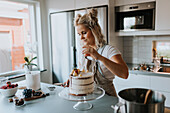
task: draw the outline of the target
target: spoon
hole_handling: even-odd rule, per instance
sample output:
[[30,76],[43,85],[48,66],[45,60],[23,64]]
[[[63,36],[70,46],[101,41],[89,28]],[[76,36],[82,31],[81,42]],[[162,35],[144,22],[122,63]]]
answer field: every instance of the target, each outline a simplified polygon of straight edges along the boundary
[[149,89],[146,94],[145,97],[144,104],[148,104],[151,100],[152,95],[152,91]]
[[90,56],[85,56],[85,58],[89,60],[93,60],[94,59]]

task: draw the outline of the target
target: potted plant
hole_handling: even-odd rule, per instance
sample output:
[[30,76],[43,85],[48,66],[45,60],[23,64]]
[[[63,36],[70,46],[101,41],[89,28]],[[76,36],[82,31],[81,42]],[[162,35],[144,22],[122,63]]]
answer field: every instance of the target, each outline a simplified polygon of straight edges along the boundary
[[37,71],[33,71],[32,68],[34,66],[38,67],[37,66],[37,64],[31,62],[36,59],[38,58],[36,57],[34,57],[30,59],[28,57],[24,57],[25,62],[24,65],[23,65],[26,72],[25,75],[26,73],[26,85],[28,89],[31,89],[36,90],[40,89],[40,71],[39,70]]
[[34,57],[29,60],[29,58],[28,57],[24,57],[25,62],[23,66],[24,66],[26,72],[32,71],[32,66],[36,66],[37,68],[37,64],[31,62],[36,59],[38,58],[36,57]]

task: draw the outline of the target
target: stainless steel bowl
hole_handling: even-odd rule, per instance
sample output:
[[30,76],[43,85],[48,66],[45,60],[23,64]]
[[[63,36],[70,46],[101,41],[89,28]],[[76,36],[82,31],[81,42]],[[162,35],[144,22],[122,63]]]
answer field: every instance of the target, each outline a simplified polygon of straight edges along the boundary
[[149,89],[135,88],[130,88],[132,89],[127,89],[123,90],[118,93],[119,103],[117,103],[114,107],[113,105],[110,107],[114,108],[115,112],[115,113],[119,113],[118,112],[120,109],[121,113],[164,113],[164,107],[165,99],[166,99],[164,95],[156,91],[152,91],[151,99],[150,99],[149,103],[145,104],[144,103],[144,99],[145,101],[146,94]]

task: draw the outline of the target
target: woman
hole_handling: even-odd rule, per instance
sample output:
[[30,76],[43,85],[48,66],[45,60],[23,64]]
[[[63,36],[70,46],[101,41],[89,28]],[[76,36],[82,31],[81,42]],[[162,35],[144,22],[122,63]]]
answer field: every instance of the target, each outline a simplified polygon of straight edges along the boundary
[[[90,9],[86,15],[85,13],[82,17],[79,13],[77,16],[75,20],[75,26],[77,30],[77,32],[80,37],[80,39],[84,46],[82,47],[83,49],[82,54],[84,55],[79,63],[79,68],[82,69],[82,68],[94,73],[95,73],[94,78],[95,78],[95,82],[96,84],[104,89],[108,95],[117,96],[116,93],[113,83],[113,78],[114,80],[115,75],[122,78],[127,79],[128,77],[128,70],[127,66],[123,60],[120,53],[115,47],[108,45],[107,46],[102,33],[101,34],[101,29],[98,23],[97,14],[97,10],[93,9]],[[93,58],[93,60],[88,60],[86,56],[89,56]]]

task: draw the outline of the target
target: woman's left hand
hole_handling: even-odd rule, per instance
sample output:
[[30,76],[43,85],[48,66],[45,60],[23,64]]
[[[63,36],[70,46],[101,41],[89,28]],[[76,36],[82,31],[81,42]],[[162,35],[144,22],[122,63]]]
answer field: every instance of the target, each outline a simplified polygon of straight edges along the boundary
[[82,54],[84,54],[86,56],[90,56],[95,59],[98,60],[100,56],[100,54],[92,47],[88,45],[86,45],[81,48],[84,48],[83,52],[82,50]]

